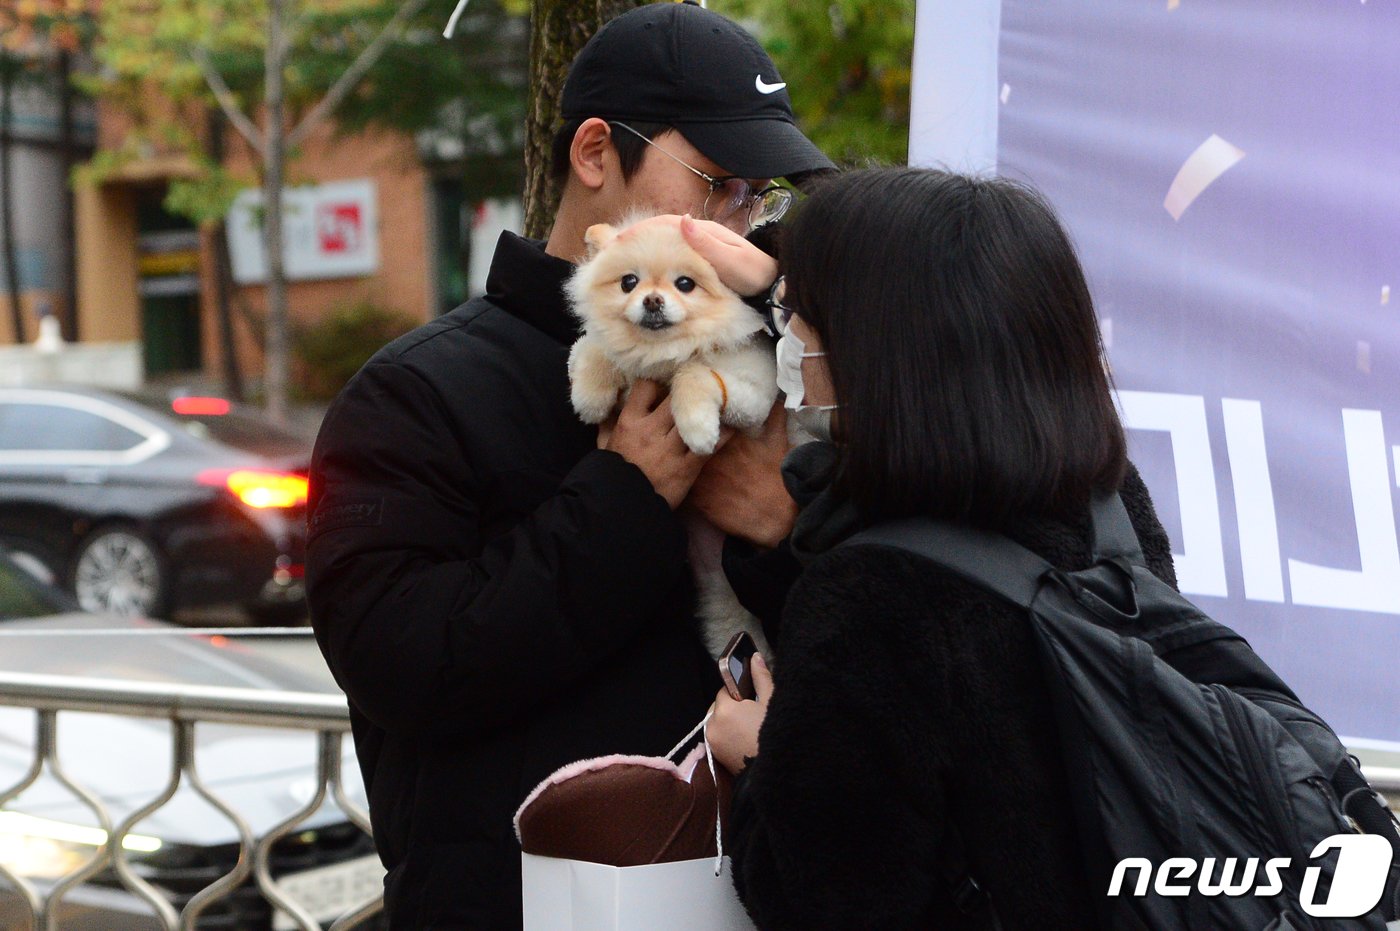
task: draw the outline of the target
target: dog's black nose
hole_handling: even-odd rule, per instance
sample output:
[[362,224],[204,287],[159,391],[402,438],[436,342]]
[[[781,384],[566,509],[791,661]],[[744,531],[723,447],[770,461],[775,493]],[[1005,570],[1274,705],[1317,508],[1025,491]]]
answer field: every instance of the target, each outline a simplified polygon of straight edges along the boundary
[[654,292],[643,297],[643,311],[642,318],[639,322],[642,327],[651,330],[660,330],[668,328],[671,324],[665,313],[666,306],[665,299],[661,294]]

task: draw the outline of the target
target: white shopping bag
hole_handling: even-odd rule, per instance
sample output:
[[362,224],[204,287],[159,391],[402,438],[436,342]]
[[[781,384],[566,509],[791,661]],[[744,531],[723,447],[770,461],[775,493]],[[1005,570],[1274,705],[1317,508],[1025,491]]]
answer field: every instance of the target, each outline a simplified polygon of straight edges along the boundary
[[724,857],[721,874],[716,876],[714,858],[624,867],[522,854],[524,931],[756,931],[735,893],[730,875],[730,860]]

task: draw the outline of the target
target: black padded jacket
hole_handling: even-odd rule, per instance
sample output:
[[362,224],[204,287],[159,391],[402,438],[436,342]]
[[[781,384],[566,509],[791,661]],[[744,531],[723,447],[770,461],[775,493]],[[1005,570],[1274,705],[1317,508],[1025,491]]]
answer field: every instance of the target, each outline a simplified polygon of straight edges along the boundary
[[545,254],[540,244],[505,233],[493,261],[486,294],[397,340],[378,353],[341,392],[324,421],[313,459],[307,574],[314,629],[333,674],[349,698],[355,743],[369,795],[376,846],[386,866],[386,907],[394,930],[516,928],[521,922],[520,860],[510,816],[534,785],[564,763],[609,753],[662,754],[701,718],[721,684],[695,630],[683,527],[640,470],[613,453],[596,449],[596,430],[579,422],[570,405],[565,359],[577,332],[559,287],[574,266]]

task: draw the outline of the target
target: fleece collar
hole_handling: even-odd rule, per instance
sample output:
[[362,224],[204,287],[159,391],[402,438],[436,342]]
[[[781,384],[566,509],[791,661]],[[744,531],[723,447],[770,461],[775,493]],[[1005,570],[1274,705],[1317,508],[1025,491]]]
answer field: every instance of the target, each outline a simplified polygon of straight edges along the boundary
[[790,548],[799,561],[805,564],[833,547],[863,527],[857,508],[850,501],[836,495],[831,487],[840,466],[840,452],[832,442],[814,441],[796,447],[787,454],[782,465],[782,473],[787,490],[801,509],[789,538]]

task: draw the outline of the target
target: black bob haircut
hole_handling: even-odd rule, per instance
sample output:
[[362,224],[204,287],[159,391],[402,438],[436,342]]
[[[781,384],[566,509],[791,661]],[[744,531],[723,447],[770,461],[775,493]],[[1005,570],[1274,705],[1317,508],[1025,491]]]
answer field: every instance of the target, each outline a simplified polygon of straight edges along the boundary
[[1113,401],[1092,299],[1071,241],[1047,202],[1033,189],[1007,179],[970,177],[926,169],[886,168],[850,172],[823,182],[801,206],[783,235],[781,250],[789,303],[821,339],[838,401],[837,438],[844,456],[836,487],[871,521],[923,514],[1001,530],[1028,516],[1081,517],[1096,490],[1118,490],[1126,468],[1125,435]]
[[[552,180],[562,187],[570,172],[570,152],[574,137],[587,117],[566,121],[552,137],[550,171]],[[624,180],[630,180],[640,166],[648,144],[632,133],[614,128],[611,134],[611,141],[618,154]],[[666,123],[622,121],[650,141],[659,135],[674,128]]]

